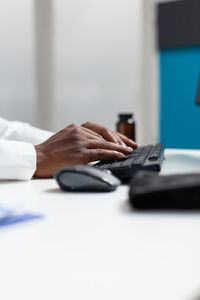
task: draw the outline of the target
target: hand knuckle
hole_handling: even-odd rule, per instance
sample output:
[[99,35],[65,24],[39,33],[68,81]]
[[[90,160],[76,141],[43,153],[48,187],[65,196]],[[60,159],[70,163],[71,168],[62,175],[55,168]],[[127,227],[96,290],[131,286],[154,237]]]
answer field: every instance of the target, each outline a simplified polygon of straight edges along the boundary
[[102,127],[101,131],[103,134],[107,134],[108,133],[108,129],[104,127]]
[[91,122],[87,121],[83,123],[85,124],[81,125],[86,127],[91,125]]
[[72,131],[74,135],[79,137],[82,136],[82,131],[80,127],[78,126],[76,126],[72,128]]
[[104,148],[102,149],[107,149],[108,147],[108,143],[104,140],[102,140],[100,144],[100,147]]
[[103,156],[104,154],[104,150],[102,149],[97,149],[97,152],[99,156]]
[[77,126],[77,125],[73,123],[69,125],[68,128],[76,128]]
[[77,145],[81,145],[83,141],[83,139],[82,135],[78,132],[74,132],[73,135],[73,144],[77,146]]

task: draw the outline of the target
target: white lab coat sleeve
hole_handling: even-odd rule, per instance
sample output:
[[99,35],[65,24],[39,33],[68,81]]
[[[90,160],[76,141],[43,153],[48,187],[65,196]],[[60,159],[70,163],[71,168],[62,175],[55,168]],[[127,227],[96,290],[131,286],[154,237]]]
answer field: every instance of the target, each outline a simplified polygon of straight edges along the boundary
[[5,179],[14,180],[30,180],[32,177],[36,169],[36,152],[34,146],[30,143],[15,141],[6,140],[0,139],[0,179],[7,180]]
[[42,129],[36,128],[26,123],[15,121],[8,121],[0,117],[0,179],[21,180],[28,180],[32,178],[36,169],[36,153],[34,145],[40,144],[46,140],[53,135],[53,133]]
[[53,133],[49,131],[43,130],[32,126],[27,123],[20,122],[16,121],[8,121],[2,118],[0,118],[0,138],[8,140],[11,140],[25,142],[35,145],[39,144],[43,142],[53,135]]

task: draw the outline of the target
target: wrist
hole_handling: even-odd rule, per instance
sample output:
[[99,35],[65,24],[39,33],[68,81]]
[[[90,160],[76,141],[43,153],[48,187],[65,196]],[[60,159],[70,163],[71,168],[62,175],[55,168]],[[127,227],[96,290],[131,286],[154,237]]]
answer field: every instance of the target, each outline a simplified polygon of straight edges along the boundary
[[43,171],[44,157],[45,157],[44,155],[44,151],[43,153],[41,145],[36,145],[38,146],[34,146],[36,153],[36,170],[33,176],[36,178],[40,178],[44,176],[42,176]]

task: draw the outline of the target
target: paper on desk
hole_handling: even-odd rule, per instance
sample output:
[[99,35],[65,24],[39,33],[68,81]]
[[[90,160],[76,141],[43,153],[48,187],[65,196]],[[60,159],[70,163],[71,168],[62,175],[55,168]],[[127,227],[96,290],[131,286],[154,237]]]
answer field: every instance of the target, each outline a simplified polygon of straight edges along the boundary
[[43,215],[36,214],[32,214],[30,213],[17,211],[5,208],[1,206],[0,207],[0,227],[6,226],[14,224],[21,222],[29,221],[35,219],[41,218],[42,216]]
[[166,149],[164,153],[165,160],[164,158],[161,174],[165,175],[169,174],[173,174],[194,173],[200,173],[200,150],[195,150],[175,149]]

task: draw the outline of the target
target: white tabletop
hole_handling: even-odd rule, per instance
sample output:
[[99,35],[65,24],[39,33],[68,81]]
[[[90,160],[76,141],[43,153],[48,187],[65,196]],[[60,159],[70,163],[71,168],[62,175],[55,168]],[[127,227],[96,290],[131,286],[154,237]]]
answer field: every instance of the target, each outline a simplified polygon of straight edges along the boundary
[[[33,180],[29,182],[0,182],[0,203],[10,207],[21,206],[31,212],[37,212],[43,214],[43,218],[0,229],[0,291],[1,299],[40,300],[77,300],[81,299],[94,300],[116,300],[120,299],[131,300],[193,300],[200,291],[200,213],[188,212],[160,213],[140,212],[131,210],[128,204],[128,186],[120,186],[116,192],[108,193],[65,193],[60,191],[55,181],[51,180]],[[163,168],[163,172],[169,172],[166,159]]]

